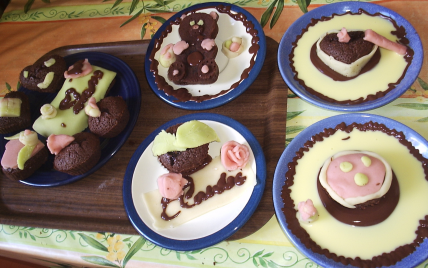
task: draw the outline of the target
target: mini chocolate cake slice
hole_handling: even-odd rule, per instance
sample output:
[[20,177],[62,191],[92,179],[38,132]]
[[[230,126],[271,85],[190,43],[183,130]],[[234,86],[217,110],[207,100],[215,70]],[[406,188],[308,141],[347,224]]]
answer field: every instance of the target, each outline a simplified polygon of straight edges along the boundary
[[335,59],[346,64],[350,64],[355,61],[364,56],[370,54],[373,48],[374,44],[363,39],[365,35],[363,31],[350,31],[348,33],[351,39],[348,43],[343,42],[339,42],[339,40],[336,33],[332,33],[328,34],[321,40],[320,45],[321,50]]
[[66,147],[61,150],[55,157],[54,162],[54,169],[71,175],[78,175],[83,174],[89,171],[99,160],[101,154],[99,138],[95,135],[91,133],[87,132],[81,132],[74,135],[75,140]]
[[[208,143],[194,148],[189,148],[184,151],[178,151],[170,152],[157,156],[162,165],[171,172],[176,173],[180,173],[183,175],[187,175],[192,173],[196,171],[210,162],[211,158],[208,153],[209,145]],[[166,129],[166,133],[174,134],[177,132],[177,128],[182,124],[177,124]]]
[[20,115],[15,117],[6,117],[0,116],[0,134],[4,134],[22,130],[31,126],[31,121],[30,106],[28,98],[23,92],[17,91],[13,91],[6,94],[3,98],[16,98],[21,100],[20,109]]
[[13,180],[23,180],[29,177],[46,162],[48,158],[48,150],[45,145],[44,147],[33,156],[26,161],[24,165],[24,169],[14,168],[3,168],[2,166],[2,170],[6,177],[7,177]]
[[57,55],[53,55],[49,56],[45,56],[36,61],[34,64],[26,67],[21,71],[19,79],[20,79],[22,86],[28,89],[40,92],[53,93],[57,92],[61,87],[65,79],[64,74],[67,68],[65,60],[61,56]]
[[93,117],[89,116],[88,121],[89,128],[91,132],[101,137],[106,138],[111,138],[116,136],[121,133],[126,126],[129,120],[129,112],[126,103],[121,96],[111,96],[101,100],[97,105],[99,107],[101,114],[99,117]]

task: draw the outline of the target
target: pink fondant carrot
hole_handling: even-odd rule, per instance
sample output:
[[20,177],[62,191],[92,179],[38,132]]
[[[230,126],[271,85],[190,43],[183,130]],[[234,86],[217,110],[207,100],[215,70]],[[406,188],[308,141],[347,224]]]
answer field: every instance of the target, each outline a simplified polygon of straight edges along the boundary
[[378,34],[374,31],[370,29],[365,30],[365,35],[364,40],[371,42],[377,45],[386,49],[394,51],[399,54],[401,55],[405,55],[407,50],[407,47],[401,44],[393,42],[382,36]]

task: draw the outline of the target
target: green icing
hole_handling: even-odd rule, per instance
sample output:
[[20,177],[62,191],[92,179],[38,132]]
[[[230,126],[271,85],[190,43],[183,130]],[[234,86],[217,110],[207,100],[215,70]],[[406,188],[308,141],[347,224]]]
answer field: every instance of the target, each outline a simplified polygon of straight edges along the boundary
[[184,147],[178,147],[174,145],[176,139],[174,135],[166,132],[167,131],[162,130],[155,138],[153,142],[152,152],[154,156],[158,156],[164,154],[168,152],[179,151],[184,151],[187,149]]
[[53,58],[50,59],[44,62],[44,64],[46,67],[50,67],[56,63],[55,59]]
[[342,171],[346,173],[352,170],[353,168],[353,167],[352,163],[348,162],[344,161],[346,162],[341,162],[339,166],[341,170]]
[[367,167],[369,167],[371,164],[371,159],[367,156],[362,156],[361,159],[362,163]]
[[368,178],[365,174],[361,173],[356,173],[354,177],[354,179],[355,183],[359,186],[363,186],[367,184],[368,182]]
[[41,88],[39,89],[43,89],[48,88],[51,83],[54,77],[54,72],[49,72],[45,77],[44,81],[41,83],[37,84],[37,87]]
[[22,101],[18,98],[2,98],[4,99],[0,99],[0,116],[3,117],[18,117],[20,116],[21,106]]
[[93,66],[93,72],[83,77],[70,79],[66,79],[63,86],[55,98],[50,104],[57,109],[57,113],[56,117],[48,119],[44,119],[40,116],[33,124],[33,129],[41,135],[46,137],[52,134],[65,134],[71,136],[84,130],[88,125],[88,117],[83,109],[78,114],[74,114],[72,108],[64,110],[60,110],[59,107],[60,102],[64,99],[65,93],[69,88],[73,88],[81,94],[87,87],[89,81],[94,71],[100,70],[104,73],[103,78],[99,81],[94,94],[93,95],[98,103],[104,97],[107,90],[116,75],[115,72],[97,66]]
[[37,145],[30,146],[32,145],[26,145],[19,151],[17,159],[18,168],[23,171],[25,162],[30,158],[32,153],[36,146]]
[[192,120],[183,124],[177,129],[176,138],[174,145],[180,147],[190,148],[194,148],[202,145],[208,143],[215,141],[220,142],[220,140],[215,132],[212,128],[205,124],[201,122],[196,120]]
[[28,78],[28,71],[24,71],[23,74],[24,78]]

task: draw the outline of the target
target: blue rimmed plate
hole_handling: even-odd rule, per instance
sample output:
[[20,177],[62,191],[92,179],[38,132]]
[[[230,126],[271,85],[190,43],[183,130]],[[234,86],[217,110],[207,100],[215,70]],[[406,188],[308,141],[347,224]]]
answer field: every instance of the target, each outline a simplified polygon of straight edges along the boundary
[[[117,136],[112,139],[101,139],[101,157],[98,163],[89,171],[85,174],[74,176],[59,172],[53,169],[53,155],[50,156],[45,164],[31,176],[25,180],[19,181],[27,185],[44,187],[64,185],[81,179],[93,173],[101,167],[120,149],[131,133],[138,118],[141,104],[141,95],[139,83],[134,73],[126,63],[114,56],[99,52],[84,52],[69,55],[64,57],[68,67],[79,60],[87,58],[91,64],[102,67],[117,73],[113,87],[109,91],[108,96],[121,96],[126,101],[130,114],[130,118],[128,123],[124,130]],[[35,92],[22,87],[17,90],[24,92],[29,98],[32,117],[32,123],[36,120],[40,114],[40,108],[44,103],[49,103],[55,98],[56,94]],[[6,135],[0,136],[0,155],[3,155],[6,141],[2,138]]]
[[[388,129],[394,129],[404,134],[406,139],[411,142],[414,147],[419,150],[423,157],[428,158],[428,142],[414,130],[392,119],[376,115],[360,113],[353,113],[351,114],[343,114],[330,117],[322,120],[306,128],[293,139],[284,151],[277,165],[274,176],[273,187],[273,198],[276,215],[281,227],[288,237],[301,252],[318,264],[324,267],[355,267],[350,265],[346,266],[327,257],[321,254],[315,253],[304,245],[301,241],[299,237],[292,233],[289,227],[285,216],[281,209],[284,207],[282,192],[286,179],[285,175],[288,170],[288,165],[293,159],[300,148],[316,134],[323,132],[325,128],[334,128],[339,124],[343,122],[347,125],[354,123],[364,124],[371,121],[385,125]],[[428,241],[426,238],[416,249],[413,253],[390,267],[398,268],[399,267],[414,267],[424,261],[428,258]],[[403,202],[401,199],[413,194],[409,193],[401,192],[399,202]],[[425,178],[420,178],[420,183],[426,183]],[[356,229],[352,231],[358,235],[359,231]],[[352,244],[347,244],[342,246],[349,246],[352,250]],[[403,184],[399,189],[404,189]],[[302,200],[294,201],[295,204]],[[391,224],[396,226],[396,221]],[[411,237],[411,242],[416,237]],[[373,236],[373,240],[379,239]],[[342,236],[347,237],[345,232]],[[401,167],[401,169],[406,169],[406,167]],[[405,205],[405,210],[409,206]],[[313,225],[318,224],[315,221]],[[390,233],[385,234],[390,236]]]
[[[169,104],[176,107],[188,110],[204,110],[220,106],[231,101],[240,95],[251,85],[258,75],[264,63],[266,52],[266,42],[264,33],[261,26],[253,15],[242,8],[231,4],[216,2],[211,2],[195,5],[181,11],[176,14],[169,19],[159,28],[149,44],[145,60],[145,71],[146,77],[150,86],[156,95]],[[207,12],[214,11],[216,5],[221,5],[229,7],[234,12],[241,13],[253,24],[257,34],[259,49],[256,53],[255,62],[248,76],[236,87],[225,94],[218,97],[202,101],[203,102],[188,101],[184,102],[178,101],[176,97],[165,94],[165,92],[159,89],[154,76],[150,69],[151,62],[150,57],[153,50],[156,49],[156,43],[170,23],[185,14],[196,9],[200,12]],[[228,15],[223,13],[219,13],[219,31],[216,40],[217,45],[219,49],[216,60],[221,70],[223,65],[227,63],[223,71],[221,71],[217,82],[207,85],[190,85],[184,86],[176,85],[171,82],[167,83],[175,89],[185,87],[193,96],[210,95],[214,95],[219,93],[224,90],[228,90],[232,85],[240,80],[243,70],[249,66],[251,58],[253,54],[249,53],[248,49],[236,58],[230,59],[228,63],[224,56],[222,58],[221,45],[222,42],[234,36],[243,37],[244,43],[248,48],[251,44],[252,36],[248,33],[243,23],[234,20]],[[175,43],[181,40],[176,29],[166,36],[162,43],[160,48],[156,53],[155,59],[158,59],[158,55],[163,46],[170,43]],[[168,81],[167,76],[167,69],[159,65],[156,71]],[[174,28],[179,26],[173,25]]]
[[[266,177],[266,165],[263,151],[253,134],[244,126],[231,118],[221,115],[209,113],[196,113],[177,118],[161,126],[148,136],[139,146],[131,159],[124,177],[123,194],[125,208],[129,218],[136,230],[152,242],[162,247],[175,250],[194,250],[208,247],[224,240],[236,232],[252,215],[259,203],[264,190]],[[156,178],[146,174],[162,173],[168,172],[158,162],[157,158],[152,155],[151,149],[154,138],[160,131],[177,124],[192,120],[198,120],[207,124],[215,130],[222,141],[235,140],[241,143],[246,143],[250,146],[252,153],[249,163],[256,174],[257,183],[252,191],[245,194],[233,202],[225,206],[209,212],[201,216],[174,228],[154,230],[151,219],[147,212],[147,208],[141,197],[143,193],[157,189]],[[211,143],[209,153],[213,157],[219,155],[219,143]]]
[[[357,2],[339,2],[318,7],[305,14],[294,22],[287,30],[280,42],[278,53],[278,65],[282,76],[284,80],[293,92],[302,99],[316,106],[326,109],[343,112],[354,112],[365,111],[377,108],[387,104],[401,96],[413,83],[416,79],[421,69],[423,58],[423,50],[420,38],[413,26],[404,18],[392,10],[376,4]],[[357,104],[347,104],[333,103],[319,97],[309,92],[294,78],[295,74],[291,69],[289,56],[293,48],[292,44],[298,35],[302,34],[302,30],[305,29],[312,19],[318,19],[324,16],[329,17],[334,14],[343,14],[349,11],[357,14],[360,8],[371,14],[380,13],[395,20],[399,26],[403,26],[406,31],[406,37],[409,41],[409,46],[413,49],[414,53],[413,59],[404,77],[396,87],[382,97]]]

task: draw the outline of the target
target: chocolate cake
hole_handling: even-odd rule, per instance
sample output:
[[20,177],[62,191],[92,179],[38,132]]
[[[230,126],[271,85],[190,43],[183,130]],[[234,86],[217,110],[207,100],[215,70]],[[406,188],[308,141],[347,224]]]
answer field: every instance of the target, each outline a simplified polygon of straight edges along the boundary
[[[168,78],[177,85],[202,84],[209,84],[213,83],[218,79],[219,69],[215,59],[219,48],[215,45],[209,50],[203,48],[201,44],[206,39],[215,39],[218,33],[218,24],[217,26],[218,17],[218,13],[213,13],[214,15],[203,13],[194,13],[185,17],[181,22],[179,28],[179,34],[182,40],[186,42],[189,46],[189,47],[176,56],[176,61],[168,68]],[[201,71],[204,66],[208,67],[208,72],[203,72]]]
[[90,131],[100,137],[105,138],[111,138],[116,136],[123,131],[127,124],[129,120],[129,112],[126,103],[121,96],[111,96],[103,99],[99,102],[97,104],[100,110],[101,114],[99,117],[93,117],[89,116],[88,123]]
[[76,139],[66,147],[59,152],[55,157],[54,162],[54,169],[71,175],[78,175],[83,174],[90,170],[97,163],[99,159],[101,154],[99,138],[95,135],[91,133],[87,132],[82,132],[72,135]]
[[[67,67],[65,61],[61,56],[57,55],[53,55],[51,56],[45,56],[36,61],[33,65],[28,66],[23,69],[20,74],[20,81],[23,87],[32,90],[40,92],[54,93],[58,91],[61,87],[65,79],[64,77],[64,73]],[[50,77],[49,73],[53,73],[50,81],[45,81],[46,77]]]
[[22,170],[18,168],[8,168],[6,169],[2,167],[2,170],[6,177],[7,177],[14,180],[23,180],[29,177],[46,162],[48,157],[48,151],[45,145],[40,151],[39,151],[32,157],[27,160],[24,165],[24,169]]
[[[185,151],[178,151],[170,152],[160,155],[158,158],[162,165],[171,172],[176,173],[180,173],[184,175],[190,174],[196,171],[210,162],[211,158],[208,153],[209,148],[208,143],[203,145],[193,148],[186,149]],[[175,134],[177,132],[177,128],[182,124],[177,124],[166,129],[167,133]]]
[[18,117],[0,117],[0,134],[4,134],[22,130],[31,126],[31,121],[30,106],[28,98],[23,92],[13,91],[6,94],[3,98],[18,98],[22,101],[21,105],[20,116]]
[[350,31],[348,33],[351,39],[347,43],[338,41],[337,33],[332,33],[328,34],[321,40],[320,44],[320,48],[327,54],[331,56],[335,59],[344,63],[349,64],[368,54],[372,51],[374,44],[370,42],[364,40],[364,31]]

